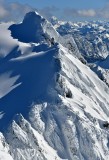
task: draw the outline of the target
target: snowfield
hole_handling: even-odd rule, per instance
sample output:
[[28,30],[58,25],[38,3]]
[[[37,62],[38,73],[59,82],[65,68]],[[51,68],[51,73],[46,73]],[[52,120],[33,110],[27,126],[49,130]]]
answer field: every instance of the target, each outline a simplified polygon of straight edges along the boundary
[[[70,35],[63,37],[59,35],[59,34],[51,24],[36,12],[27,13],[21,24],[6,24],[4,23],[0,24],[0,71],[0,151],[0,160],[109,160],[109,128],[102,126],[109,121],[109,88],[107,84],[99,78],[97,74],[90,69],[88,65],[84,64],[80,61],[81,55],[75,41]],[[104,66],[104,61],[98,65],[102,67]],[[69,48],[69,39],[71,43]]]

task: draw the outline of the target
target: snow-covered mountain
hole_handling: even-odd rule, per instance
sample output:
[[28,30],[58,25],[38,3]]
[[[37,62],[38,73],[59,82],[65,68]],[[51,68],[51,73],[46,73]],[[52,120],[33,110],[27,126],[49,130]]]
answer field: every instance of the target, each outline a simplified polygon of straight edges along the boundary
[[[78,46],[74,38],[70,35],[61,36],[50,23],[36,12],[31,12],[26,14],[23,21],[19,24],[3,23],[0,24],[0,89],[0,157],[1,160],[76,160],[105,160],[109,159],[109,133],[108,128],[106,125],[109,120],[109,88],[89,67],[81,62],[81,51],[79,51]],[[104,66],[103,61],[100,66]]]
[[79,50],[84,57],[89,61],[94,61],[101,58],[102,59],[106,58],[109,53],[109,23],[107,22],[97,21],[99,22],[94,21],[90,22],[65,22],[59,21],[55,18],[53,17],[51,20],[52,23],[57,30],[61,35],[68,35],[68,34],[72,35],[77,45]]

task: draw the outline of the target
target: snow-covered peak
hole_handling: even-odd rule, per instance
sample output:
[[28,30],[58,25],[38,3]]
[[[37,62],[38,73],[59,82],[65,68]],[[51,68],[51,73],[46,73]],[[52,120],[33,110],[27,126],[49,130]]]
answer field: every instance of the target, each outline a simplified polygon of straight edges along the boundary
[[52,25],[44,18],[39,14],[36,12],[30,12],[26,14],[23,21],[21,22],[23,23],[18,24],[14,24],[8,28],[10,29],[8,30],[11,30],[12,37],[15,39],[18,39],[18,41],[28,43],[32,42],[37,43],[44,43],[42,42],[50,43],[50,41],[53,37],[56,42],[59,38],[59,35]]
[[[72,36],[68,35],[64,37],[61,36],[56,30],[50,22],[49,22],[39,14],[36,12],[30,12],[26,14],[22,23],[18,24],[14,24],[9,27],[9,29],[13,38],[16,39],[21,42],[26,43],[41,43],[41,44],[45,43],[49,46],[51,46],[56,43],[59,43],[64,46],[68,48],[68,50],[71,50],[71,54],[74,54],[79,57],[79,52],[77,48],[76,44]],[[72,51],[73,49],[73,53]]]
[[34,11],[32,12],[30,12],[26,14],[24,18],[23,23],[27,23],[27,24],[31,23],[35,25],[38,25],[44,21],[44,19],[38,12]]

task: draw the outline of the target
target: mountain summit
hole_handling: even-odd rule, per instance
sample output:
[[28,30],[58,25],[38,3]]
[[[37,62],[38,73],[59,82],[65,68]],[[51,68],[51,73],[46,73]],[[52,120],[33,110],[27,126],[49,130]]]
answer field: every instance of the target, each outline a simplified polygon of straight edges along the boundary
[[22,23],[18,24],[15,24],[9,27],[9,28],[11,31],[12,37],[19,40],[19,41],[27,43],[32,42],[39,43],[40,41],[40,43],[46,39],[48,39],[54,37],[56,40],[58,36],[59,38],[59,35],[50,23],[36,12],[30,12],[26,14]]
[[7,23],[0,24],[0,67],[0,131],[3,133],[0,133],[0,158],[3,160],[56,160],[105,160],[109,159],[109,141],[108,125],[109,117],[109,87],[101,80],[98,77],[92,70],[78,59],[80,53],[72,36],[69,35],[64,37],[60,36],[59,34],[50,23],[36,12],[31,12],[26,14],[24,20],[19,24],[13,24]]

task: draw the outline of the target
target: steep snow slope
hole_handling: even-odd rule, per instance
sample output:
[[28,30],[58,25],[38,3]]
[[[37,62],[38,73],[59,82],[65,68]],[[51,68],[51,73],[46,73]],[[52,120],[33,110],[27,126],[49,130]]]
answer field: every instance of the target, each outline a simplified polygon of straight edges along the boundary
[[[52,25],[48,22],[36,12],[30,12],[25,17],[23,23],[9,26],[9,24],[0,24],[0,31],[2,26],[2,32],[6,33],[5,38],[10,40],[11,46],[7,43],[0,43],[0,47],[6,44],[7,54],[1,51],[0,66],[0,82],[1,86],[0,113],[0,130],[4,133],[5,139],[1,133],[0,136],[0,157],[1,159],[28,160],[96,160],[105,160],[109,159],[109,136],[108,129],[103,127],[104,122],[109,120],[109,101],[108,97],[109,93],[109,89],[105,83],[101,81],[93,71],[87,66],[81,63],[75,56],[76,52],[71,50],[66,46],[66,42],[55,30]],[[30,32],[23,33],[24,28],[29,31],[34,28],[34,34],[30,35]],[[55,44],[48,43],[48,38],[50,41],[53,37],[55,40]],[[76,53],[79,54],[78,48]],[[44,26],[49,25],[49,28]],[[42,33],[45,35],[41,37]],[[21,34],[19,30],[22,30]],[[75,45],[74,40],[73,43]]]

